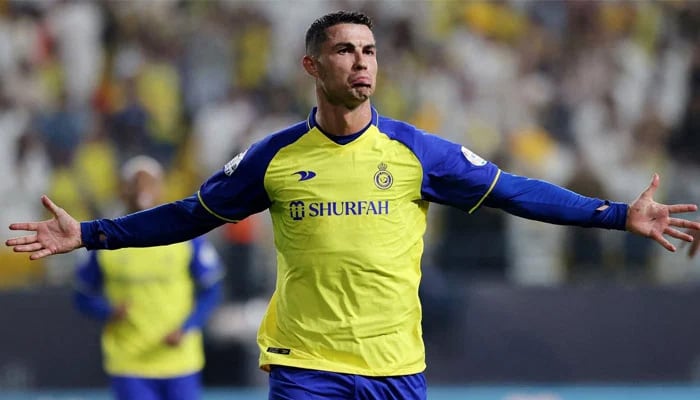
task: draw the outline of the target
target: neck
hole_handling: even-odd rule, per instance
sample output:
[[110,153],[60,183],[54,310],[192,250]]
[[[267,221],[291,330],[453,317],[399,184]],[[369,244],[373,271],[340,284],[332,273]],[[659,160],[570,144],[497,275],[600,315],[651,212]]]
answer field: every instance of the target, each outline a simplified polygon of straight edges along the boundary
[[369,100],[363,102],[357,107],[350,109],[342,105],[334,105],[324,101],[319,101],[315,118],[316,123],[326,133],[337,136],[347,136],[358,132],[370,123],[372,116],[371,105]]

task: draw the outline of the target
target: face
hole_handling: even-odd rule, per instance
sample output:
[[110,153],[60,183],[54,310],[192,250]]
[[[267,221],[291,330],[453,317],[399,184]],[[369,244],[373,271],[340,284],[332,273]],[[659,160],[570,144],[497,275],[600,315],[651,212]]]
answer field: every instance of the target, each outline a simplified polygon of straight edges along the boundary
[[130,181],[124,183],[124,197],[130,212],[133,212],[147,209],[159,204],[162,190],[162,179],[145,171],[139,171],[134,175]]
[[317,87],[324,99],[334,105],[342,105],[352,110],[369,99],[375,88],[377,71],[376,47],[372,31],[366,25],[356,24],[339,24],[326,29],[328,38],[321,47],[320,54],[316,57],[308,56],[304,57],[304,66],[308,73],[316,78]]

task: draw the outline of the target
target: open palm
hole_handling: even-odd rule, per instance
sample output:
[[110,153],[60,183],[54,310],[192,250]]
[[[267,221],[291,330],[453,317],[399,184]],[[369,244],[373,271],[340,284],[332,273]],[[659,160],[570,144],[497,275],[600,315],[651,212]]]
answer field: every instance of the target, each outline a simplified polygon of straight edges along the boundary
[[34,260],[51,255],[69,252],[82,246],[80,224],[64,210],[56,205],[46,196],[42,196],[41,200],[43,205],[53,216],[51,219],[39,222],[34,222],[14,223],[9,226],[10,230],[33,231],[33,234],[10,239],[6,241],[6,245],[13,247],[14,252],[31,252],[30,259]]
[[626,228],[630,232],[655,240],[668,250],[675,253],[676,247],[664,236],[666,235],[689,242],[693,241],[694,237],[675,228],[700,229],[700,223],[680,218],[674,218],[671,214],[697,211],[697,206],[693,204],[684,204],[666,205],[655,202],[653,196],[659,185],[659,174],[654,174],[651,183],[629,207]]

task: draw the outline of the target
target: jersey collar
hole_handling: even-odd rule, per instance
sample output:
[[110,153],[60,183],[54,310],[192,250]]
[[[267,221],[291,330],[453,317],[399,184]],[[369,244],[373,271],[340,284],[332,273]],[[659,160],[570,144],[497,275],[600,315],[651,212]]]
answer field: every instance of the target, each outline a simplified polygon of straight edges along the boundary
[[[312,128],[317,128],[327,136],[329,136],[329,134],[323,131],[321,127],[316,124],[315,116],[317,111],[317,107],[313,107],[311,110],[307,119],[307,126],[309,130],[314,129]],[[372,125],[378,127],[379,117],[377,110],[373,107],[371,107],[371,119],[369,124],[353,135],[357,135],[357,136],[368,129]]]

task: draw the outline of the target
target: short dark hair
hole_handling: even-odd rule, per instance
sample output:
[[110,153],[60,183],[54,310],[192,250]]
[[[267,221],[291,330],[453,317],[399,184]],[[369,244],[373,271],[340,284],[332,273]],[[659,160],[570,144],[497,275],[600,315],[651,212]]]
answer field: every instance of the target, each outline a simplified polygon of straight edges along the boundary
[[362,12],[352,11],[337,11],[323,16],[317,19],[311,24],[306,33],[305,42],[305,48],[307,55],[319,55],[321,44],[327,40],[326,29],[336,25],[345,23],[365,25],[371,30],[373,26],[371,18]]

